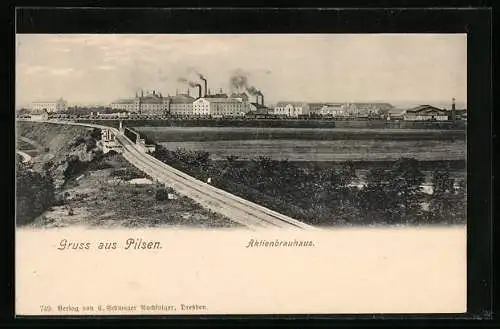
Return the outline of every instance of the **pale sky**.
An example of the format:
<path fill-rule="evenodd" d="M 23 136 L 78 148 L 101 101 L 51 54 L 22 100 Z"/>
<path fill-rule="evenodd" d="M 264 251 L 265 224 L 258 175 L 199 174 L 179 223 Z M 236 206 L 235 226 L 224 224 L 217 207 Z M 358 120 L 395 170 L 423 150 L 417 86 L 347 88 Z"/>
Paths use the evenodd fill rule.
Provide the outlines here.
<path fill-rule="evenodd" d="M 71 103 L 100 103 L 107 104 L 116 99 L 133 97 L 138 88 L 160 91 L 163 95 L 174 94 L 177 88 L 184 93 L 188 85 L 179 82 L 179 77 L 200 82 L 195 72 L 200 72 L 207 78 L 209 89 L 229 91 L 229 79 L 235 70 L 245 71 L 249 84 L 264 92 L 266 104 L 282 101 L 336 101 L 343 102 L 384 101 L 394 103 L 436 104 L 449 103 L 454 96 L 459 104 L 466 103 L 467 91 L 467 51 L 465 34 L 283 34 L 207 35 L 185 34 L 132 35 L 120 34 L 50 34 L 18 34 L 16 52 L 16 106 L 23 106 L 37 100 L 50 100 L 62 97 Z M 197 95 L 197 89 L 191 88 L 192 95 Z"/>

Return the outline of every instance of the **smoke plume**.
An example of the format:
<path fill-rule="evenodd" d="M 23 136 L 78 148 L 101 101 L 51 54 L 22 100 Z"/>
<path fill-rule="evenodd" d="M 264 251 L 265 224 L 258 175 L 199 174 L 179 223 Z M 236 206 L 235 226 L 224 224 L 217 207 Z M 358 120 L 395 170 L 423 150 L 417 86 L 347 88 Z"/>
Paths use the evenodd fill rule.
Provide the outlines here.
<path fill-rule="evenodd" d="M 187 79 L 183 78 L 179 78 L 178 81 L 182 83 L 188 84 L 191 87 L 195 87 L 200 86 L 200 84 L 192 81 L 190 81 Z"/>
<path fill-rule="evenodd" d="M 237 91 L 245 90 L 247 88 L 248 84 L 248 80 L 246 76 L 239 74 L 237 74 L 230 77 L 230 83 L 231 87 L 235 89 Z"/>
<path fill-rule="evenodd" d="M 256 89 L 256 88 L 252 86 L 249 86 L 245 89 L 253 96 L 260 95 L 260 91 Z"/>
<path fill-rule="evenodd" d="M 237 70 L 230 78 L 230 83 L 231 87 L 234 91 L 239 92 L 246 91 L 253 96 L 260 95 L 261 95 L 260 91 L 256 88 L 254 86 L 250 85 L 248 81 L 248 77 L 240 70 Z"/>

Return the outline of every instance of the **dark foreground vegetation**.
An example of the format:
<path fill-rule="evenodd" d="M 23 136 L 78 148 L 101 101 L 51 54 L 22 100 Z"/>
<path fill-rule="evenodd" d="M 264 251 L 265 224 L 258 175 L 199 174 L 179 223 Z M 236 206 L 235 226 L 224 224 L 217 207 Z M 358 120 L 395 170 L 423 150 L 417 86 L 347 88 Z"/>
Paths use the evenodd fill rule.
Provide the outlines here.
<path fill-rule="evenodd" d="M 100 138 L 101 134 L 100 129 L 94 129 L 81 136 L 79 136 L 68 142 L 67 156 L 61 160 L 56 159 L 50 160 L 44 163 L 40 171 L 33 170 L 31 165 L 23 164 L 18 157 L 16 165 L 16 225 L 22 225 L 29 224 L 50 207 L 59 203 L 57 194 L 57 190 L 65 186 L 87 170 L 93 170 L 104 169 L 107 167 L 103 159 L 107 157 L 97 147 L 97 142 Z M 54 179 L 60 176 L 64 183 L 57 188 Z M 88 159 L 82 159 L 85 155 Z"/>
<path fill-rule="evenodd" d="M 52 205 L 55 200 L 55 190 L 52 177 L 47 172 L 43 173 L 35 172 L 26 167 L 19 159 L 17 159 L 16 166 L 16 221 L 17 225 L 23 225 L 32 221 L 38 216 L 43 213 L 46 209 Z"/>
<path fill-rule="evenodd" d="M 300 167 L 292 162 L 273 160 L 267 157 L 261 157 L 248 161 L 240 161 L 235 157 L 230 156 L 224 161 L 211 161 L 208 152 L 179 149 L 172 151 L 159 145 L 153 155 L 160 160 L 205 182 L 210 176 L 212 185 L 292 217 L 314 225 L 423 224 L 466 223 L 466 186 L 463 180 L 456 181 L 450 177 L 450 169 L 445 167 L 441 170 L 434 171 L 432 181 L 434 191 L 432 195 L 424 194 L 421 189 L 424 178 L 420 164 L 417 160 L 409 158 L 401 158 L 388 167 L 373 167 L 368 173 L 365 186 L 361 188 L 352 185 L 356 178 L 355 165 L 351 162 L 346 162 L 339 167 Z"/>

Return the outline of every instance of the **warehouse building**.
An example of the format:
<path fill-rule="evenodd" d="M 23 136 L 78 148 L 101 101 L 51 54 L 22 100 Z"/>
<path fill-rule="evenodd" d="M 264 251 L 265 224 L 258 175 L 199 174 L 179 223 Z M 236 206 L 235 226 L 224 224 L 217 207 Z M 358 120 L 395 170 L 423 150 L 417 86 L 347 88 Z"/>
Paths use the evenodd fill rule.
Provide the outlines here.
<path fill-rule="evenodd" d="M 318 110 L 312 113 L 315 113 L 321 116 L 330 117 L 332 117 L 345 116 L 347 112 L 346 111 L 345 104 L 339 103 L 331 103 L 323 105 L 319 110 Z"/>
<path fill-rule="evenodd" d="M 451 118 L 451 111 L 446 110 L 442 109 L 429 105 L 420 105 L 410 109 L 408 109 L 404 115 L 404 121 L 445 121 Z"/>
<path fill-rule="evenodd" d="M 350 103 L 346 103 L 344 107 L 345 109 L 346 115 L 356 117 L 368 117 L 374 115 L 383 115 L 389 113 L 387 112 L 395 107 L 388 103 L 371 103 L 355 102 Z"/>
<path fill-rule="evenodd" d="M 145 115 L 162 115 L 166 114 L 167 109 L 168 105 L 168 98 L 165 98 L 160 94 L 153 90 L 151 93 L 138 99 L 138 113 Z"/>
<path fill-rule="evenodd" d="M 60 99 L 53 101 L 36 101 L 31 104 L 30 109 L 35 111 L 40 110 L 44 110 L 48 112 L 49 113 L 65 111 L 68 109 L 68 102 L 61 97 Z"/>
<path fill-rule="evenodd" d="M 304 115 L 309 115 L 310 111 L 310 109 L 308 103 L 302 102 L 278 102 L 274 108 L 274 109 L 273 113 L 280 116 L 292 117 L 296 117 Z"/>
<path fill-rule="evenodd" d="M 139 100 L 140 99 L 137 98 L 133 99 L 121 99 L 117 100 L 110 104 L 110 107 L 114 110 L 120 110 L 130 112 L 138 112 L 139 106 Z"/>
<path fill-rule="evenodd" d="M 403 109 L 393 108 L 394 109 L 390 109 L 385 115 L 385 116 L 387 120 L 403 120 L 406 113 L 406 110 Z"/>
<path fill-rule="evenodd" d="M 237 99 L 229 98 L 199 98 L 192 103 L 193 111 L 193 116 L 210 116 L 215 117 L 238 116 L 243 116 L 247 113 L 249 109 L 247 103 L 242 102 Z"/>
<path fill-rule="evenodd" d="M 187 116 L 192 115 L 192 104 L 195 98 L 189 95 L 189 91 L 185 94 L 177 94 L 174 96 L 169 96 L 163 97 L 163 95 L 153 90 L 152 92 L 148 93 L 141 92 L 141 95 L 136 94 L 135 98 L 127 99 L 121 99 L 111 103 L 111 108 L 115 110 L 120 110 L 145 115 L 164 115 L 169 113 L 173 115 L 182 116 Z"/>
<path fill-rule="evenodd" d="M 169 97 L 169 102 L 167 105 L 167 110 L 171 115 L 180 116 L 189 116 L 193 115 L 193 103 L 195 99 L 187 93 L 185 94 L 179 94 L 175 96 Z"/>
<path fill-rule="evenodd" d="M 244 92 L 240 93 L 232 93 L 230 97 L 231 98 L 239 100 L 242 102 L 248 102 L 249 100 L 249 99 L 248 95 Z"/>

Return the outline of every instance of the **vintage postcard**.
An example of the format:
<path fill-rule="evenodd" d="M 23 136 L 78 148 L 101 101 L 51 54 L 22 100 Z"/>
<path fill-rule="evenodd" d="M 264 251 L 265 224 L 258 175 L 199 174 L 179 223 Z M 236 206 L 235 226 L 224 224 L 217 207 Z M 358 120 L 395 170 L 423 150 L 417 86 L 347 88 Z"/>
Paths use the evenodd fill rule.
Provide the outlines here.
<path fill-rule="evenodd" d="M 169 315 L 466 313 L 467 289 L 466 215 L 467 203 L 467 34 L 16 34 L 16 315 L 70 316 L 81 315 Z"/>

